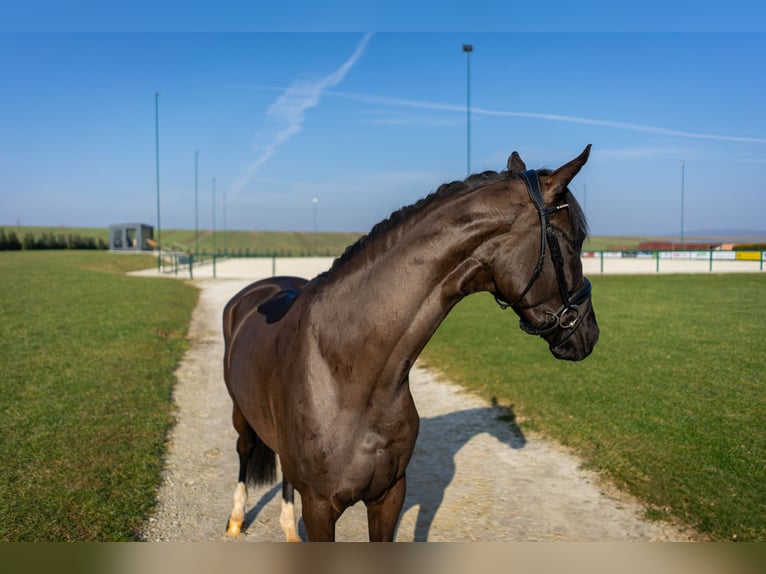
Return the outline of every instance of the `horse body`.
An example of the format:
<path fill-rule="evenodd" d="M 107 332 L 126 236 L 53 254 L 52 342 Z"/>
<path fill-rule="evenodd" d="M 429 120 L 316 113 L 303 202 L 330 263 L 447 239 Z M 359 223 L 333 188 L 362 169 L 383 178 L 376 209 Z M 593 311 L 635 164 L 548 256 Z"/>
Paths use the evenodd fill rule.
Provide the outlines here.
<path fill-rule="evenodd" d="M 413 363 L 448 312 L 466 295 L 485 290 L 509 300 L 523 296 L 514 309 L 529 322 L 543 320 L 547 301 L 558 294 L 551 265 L 541 269 L 539 285 L 522 293 L 534 263 L 537 223 L 520 180 L 510 174 L 486 184 L 465 185 L 395 218 L 349 251 L 329 271 L 308 282 L 298 278 L 275 278 L 257 282 L 235 296 L 224 311 L 225 356 L 223 373 L 234 404 L 234 424 L 239 432 L 240 484 L 245 480 L 247 460 L 253 457 L 253 445 L 261 442 L 279 455 L 284 481 L 301 492 L 305 527 L 310 540 L 333 540 L 335 523 L 345 509 L 360 500 L 367 504 L 370 540 L 392 540 L 406 490 L 405 471 L 415 446 L 419 421 L 407 378 Z M 546 337 L 556 357 L 580 359 L 589 353 L 599 333 L 591 306 L 569 333 L 552 332 Z M 560 194 L 588 156 L 586 152 L 544 180 L 544 190 L 550 197 Z M 259 310 L 277 294 L 300 289 L 288 310 L 276 322 Z M 564 275 L 571 286 L 583 281 L 577 241 L 573 241 Z M 243 495 L 239 486 L 232 521 Z M 563 213 L 557 224 L 564 228 Z"/>

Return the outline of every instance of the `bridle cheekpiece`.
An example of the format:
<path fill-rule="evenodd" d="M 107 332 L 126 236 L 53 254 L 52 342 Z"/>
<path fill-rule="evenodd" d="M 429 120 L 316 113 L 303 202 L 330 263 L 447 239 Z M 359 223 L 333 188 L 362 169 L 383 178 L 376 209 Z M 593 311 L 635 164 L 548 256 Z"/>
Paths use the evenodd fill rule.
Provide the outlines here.
<path fill-rule="evenodd" d="M 583 285 L 574 292 L 570 294 L 567 289 L 564 270 L 564 262 L 557 236 L 550 221 L 550 214 L 569 207 L 568 203 L 552 207 L 545 206 L 541 193 L 539 176 L 535 170 L 528 170 L 517 174 L 524 180 L 530 199 L 537 209 L 541 226 L 540 254 L 534 273 L 522 293 L 512 302 L 508 303 L 495 294 L 495 298 L 498 304 L 503 310 L 509 307 L 515 308 L 518 303 L 530 290 L 542 272 L 546 253 L 546 244 L 550 249 L 552 262 L 555 270 L 561 298 L 563 304 L 555 313 L 546 311 L 550 318 L 542 323 L 535 326 L 520 319 L 520 328 L 528 334 L 543 336 L 553 333 L 557 329 L 570 329 L 575 330 L 580 323 L 580 306 L 591 298 L 591 282 L 585 277 Z"/>

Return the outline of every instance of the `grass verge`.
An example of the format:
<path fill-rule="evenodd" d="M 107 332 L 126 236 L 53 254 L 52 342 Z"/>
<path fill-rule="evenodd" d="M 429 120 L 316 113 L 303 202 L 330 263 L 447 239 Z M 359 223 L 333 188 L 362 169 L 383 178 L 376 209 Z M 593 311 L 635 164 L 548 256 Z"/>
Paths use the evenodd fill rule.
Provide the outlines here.
<path fill-rule="evenodd" d="M 200 229 L 198 234 L 192 229 L 163 229 L 161 235 L 162 245 L 183 251 L 194 250 L 199 244 L 199 252 L 204 254 L 221 253 L 225 251 L 232 255 L 245 255 L 262 256 L 275 254 L 281 256 L 338 256 L 363 234 L 358 232 L 259 231 L 237 230 L 218 230 L 214 235 L 210 229 Z M 14 232 L 20 240 L 28 233 L 38 239 L 44 234 L 50 234 L 56 237 L 74 235 L 101 241 L 108 244 L 109 238 L 108 227 L 98 228 L 12 226 L 0 226 L 7 233 Z M 584 251 L 596 251 L 617 248 L 637 249 L 641 242 L 652 240 L 668 240 L 668 237 L 636 236 L 589 236 L 584 246 Z M 725 241 L 735 241 L 737 238 L 727 237 Z M 689 238 L 690 241 L 710 238 Z"/>
<path fill-rule="evenodd" d="M 766 308 L 762 303 L 766 274 L 627 276 L 594 276 L 594 303 L 602 334 L 593 355 L 580 364 L 555 361 L 543 341 L 518 331 L 515 315 L 501 313 L 487 294 L 466 298 L 450 315 L 424 351 L 425 363 L 439 367 L 448 377 L 484 395 L 512 405 L 523 428 L 538 431 L 576 450 L 591 467 L 648 503 L 648 518 L 674 517 L 713 539 L 766 541 L 766 402 L 763 351 L 766 340 Z"/>
<path fill-rule="evenodd" d="M 152 508 L 160 474 L 166 433 L 172 422 L 170 395 L 175 381 L 174 372 L 187 347 L 186 336 L 190 315 L 197 299 L 197 289 L 182 282 L 128 277 L 122 272 L 151 266 L 155 260 L 149 256 L 123 256 L 100 252 L 8 252 L 0 254 L 0 368 L 3 379 L 0 392 L 0 541 L 129 541 Z"/>

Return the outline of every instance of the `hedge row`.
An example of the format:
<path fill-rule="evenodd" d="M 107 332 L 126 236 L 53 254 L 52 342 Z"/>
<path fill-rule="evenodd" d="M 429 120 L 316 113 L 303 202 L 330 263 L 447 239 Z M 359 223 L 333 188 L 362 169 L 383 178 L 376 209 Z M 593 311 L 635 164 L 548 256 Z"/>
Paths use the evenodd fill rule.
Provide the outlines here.
<path fill-rule="evenodd" d="M 0 251 L 29 250 L 70 249 L 106 249 L 109 247 L 102 238 L 84 237 L 78 234 L 71 234 L 65 235 L 61 234 L 55 235 L 52 232 L 44 233 L 37 237 L 31 232 L 25 233 L 21 241 L 15 231 L 11 231 L 7 233 L 5 229 L 0 228 Z"/>
<path fill-rule="evenodd" d="M 766 243 L 751 243 L 747 244 L 743 243 L 744 244 L 738 244 L 734 245 L 733 250 L 736 251 L 766 251 Z"/>

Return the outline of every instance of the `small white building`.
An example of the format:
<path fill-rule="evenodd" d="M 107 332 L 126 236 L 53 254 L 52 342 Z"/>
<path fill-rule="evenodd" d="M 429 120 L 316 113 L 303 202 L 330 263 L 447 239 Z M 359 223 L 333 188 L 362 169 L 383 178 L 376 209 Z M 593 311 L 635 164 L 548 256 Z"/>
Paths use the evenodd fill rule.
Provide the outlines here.
<path fill-rule="evenodd" d="M 124 224 L 114 224 L 109 226 L 109 247 L 110 251 L 134 251 L 151 250 L 155 244 L 153 238 L 153 227 L 149 225 L 140 223 L 128 223 Z"/>

